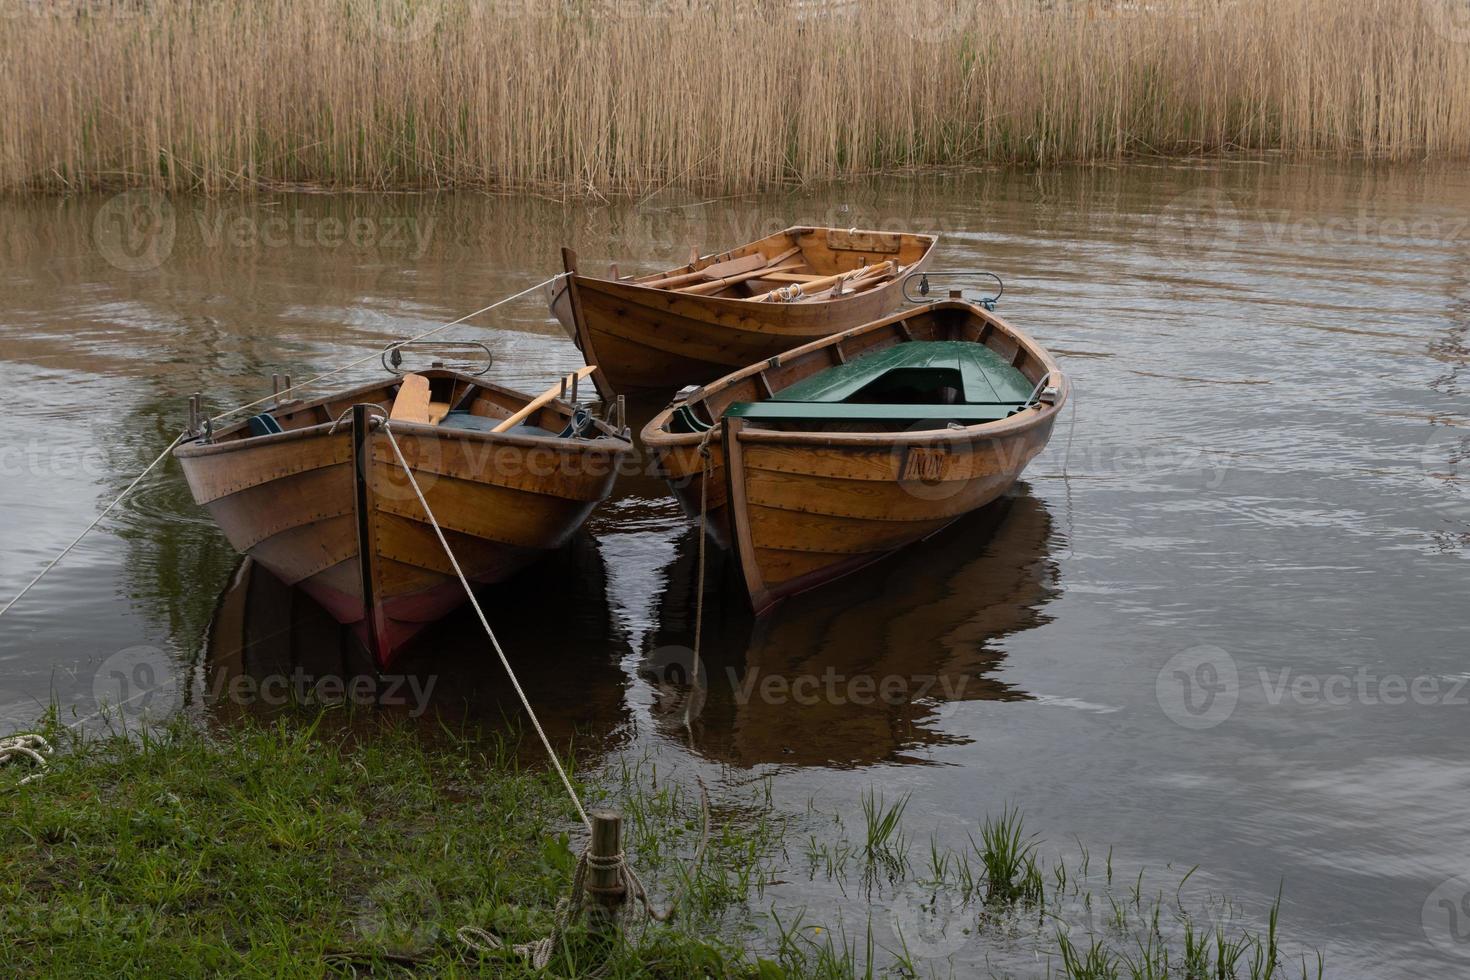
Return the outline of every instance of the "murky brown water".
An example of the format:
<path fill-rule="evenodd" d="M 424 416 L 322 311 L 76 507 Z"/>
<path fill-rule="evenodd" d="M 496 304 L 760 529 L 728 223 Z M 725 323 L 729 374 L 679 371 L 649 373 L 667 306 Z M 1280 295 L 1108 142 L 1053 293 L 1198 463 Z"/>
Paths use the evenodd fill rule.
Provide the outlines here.
<path fill-rule="evenodd" d="M 913 837 L 962 844 L 980 816 L 1017 803 L 1049 842 L 1080 838 L 1124 867 L 1203 866 L 1195 881 L 1260 910 L 1285 882 L 1284 929 L 1294 942 L 1325 949 L 1333 976 L 1427 976 L 1470 969 L 1470 841 L 1466 608 L 1470 585 L 1470 391 L 1470 179 L 1463 174 L 1254 163 L 935 177 L 713 201 L 677 196 L 599 207 L 473 196 L 276 196 L 253 202 L 98 198 L 0 203 L 0 361 L 5 369 L 0 595 L 10 596 L 178 431 L 192 390 L 223 407 L 258 396 L 274 371 L 300 378 L 477 308 L 555 273 L 559 244 L 574 243 L 590 270 L 617 259 L 624 273 L 678 263 L 690 242 L 737 243 L 797 222 L 941 231 L 943 267 L 996 270 L 1008 283 L 1000 311 L 1048 345 L 1077 382 L 1076 409 L 1010 499 L 906 554 L 752 624 L 712 573 L 707 676 L 692 735 L 683 730 L 698 542 L 657 480 L 630 474 L 571 549 L 489 596 L 489 610 L 559 739 L 575 734 L 601 761 L 650 754 L 664 774 L 734 787 L 771 774 L 777 802 L 799 812 L 809 797 L 851 813 L 870 786 L 913 795 L 906 822 Z M 145 701 L 228 717 L 266 701 L 265 689 L 229 686 L 233 677 L 332 675 L 355 656 L 316 608 L 238 563 L 170 468 L 0 622 L 0 733 L 28 723 L 50 699 L 79 720 L 161 673 Z M 468 615 L 437 626 L 407 666 L 435 709 L 490 724 L 515 711 Z M 580 360 L 534 299 L 451 334 L 488 343 L 499 381 L 536 391 Z M 817 878 L 771 888 L 764 900 L 862 924 L 869 907 Z M 118 238 L 117 208 L 157 207 L 159 234 L 138 242 Z M 983 940 L 935 940 L 927 948 L 962 965 L 988 959 Z M 878 928 L 913 898 L 876 898 Z"/>

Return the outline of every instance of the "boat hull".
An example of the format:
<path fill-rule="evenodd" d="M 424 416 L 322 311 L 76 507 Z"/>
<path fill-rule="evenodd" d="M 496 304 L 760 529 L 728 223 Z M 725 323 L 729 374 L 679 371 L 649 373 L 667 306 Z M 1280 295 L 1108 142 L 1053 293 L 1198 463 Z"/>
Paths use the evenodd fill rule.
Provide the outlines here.
<path fill-rule="evenodd" d="M 1056 403 L 1038 406 L 999 422 L 952 429 L 880 433 L 783 431 L 752 426 L 738 418 L 723 417 L 706 436 L 668 434 L 669 411 L 651 421 L 642 435 L 685 513 L 698 520 L 703 514 L 706 531 L 737 558 L 755 612 L 764 612 L 786 597 L 834 580 L 926 537 L 1002 496 L 1046 445 L 1067 392 L 1059 371 L 1034 342 L 1005 324 L 1017 341 L 1008 348 L 1018 364 L 1029 357 L 1032 374 L 1054 373 L 1059 388 Z M 836 338 L 782 355 L 780 365 L 738 372 L 708 387 L 728 403 L 781 387 L 781 379 L 756 375 L 777 373 L 813 350 L 824 351 Z M 851 347 L 877 336 L 923 339 L 924 324 L 901 317 L 848 332 Z"/>
<path fill-rule="evenodd" d="M 385 433 L 372 421 L 360 433 L 352 420 L 273 435 L 213 444 L 186 444 L 177 452 L 195 500 L 207 509 L 236 550 L 251 557 L 287 584 L 300 587 L 343 624 L 351 626 L 384 669 L 419 632 L 466 601 L 465 591 Z M 392 432 L 465 577 L 476 586 L 498 583 L 567 541 L 610 490 L 628 443 L 618 438 L 565 440 L 448 430 L 422 424 L 392 422 Z"/>
<path fill-rule="evenodd" d="M 623 281 L 586 276 L 577 272 L 575 255 L 564 250 L 567 277 L 547 293 L 551 310 L 580 348 L 587 362 L 601 368 L 594 378 L 605 398 L 614 394 L 668 393 L 688 385 L 705 384 L 746 365 L 888 315 L 904 304 L 903 277 L 872 289 L 829 300 L 779 303 L 681 293 Z M 903 255 L 909 258 L 905 275 L 927 270 L 932 252 L 933 238 L 846 231 L 840 260 L 844 267 L 854 268 Z M 792 229 L 788 233 L 806 239 L 828 234 L 831 229 Z M 738 254 L 738 250 L 700 260 L 708 261 Z"/>

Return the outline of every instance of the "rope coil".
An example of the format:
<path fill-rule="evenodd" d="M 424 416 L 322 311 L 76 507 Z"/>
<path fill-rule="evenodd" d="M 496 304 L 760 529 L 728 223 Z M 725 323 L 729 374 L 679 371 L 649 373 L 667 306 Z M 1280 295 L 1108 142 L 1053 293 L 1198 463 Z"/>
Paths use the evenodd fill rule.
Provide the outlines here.
<path fill-rule="evenodd" d="M 49 763 L 46 757 L 53 754 L 54 750 L 43 736 L 36 734 L 24 734 L 0 739 L 0 765 L 4 765 L 15 759 L 25 759 L 45 771 Z M 44 775 L 43 771 L 21 779 L 19 785 L 23 786 L 39 779 Z"/>

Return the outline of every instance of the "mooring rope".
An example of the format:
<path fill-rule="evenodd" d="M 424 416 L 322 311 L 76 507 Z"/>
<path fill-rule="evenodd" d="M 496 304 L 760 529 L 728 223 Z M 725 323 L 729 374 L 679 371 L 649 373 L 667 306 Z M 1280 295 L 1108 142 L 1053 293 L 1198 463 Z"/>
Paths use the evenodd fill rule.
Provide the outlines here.
<path fill-rule="evenodd" d="M 210 422 L 216 422 L 249 408 L 253 408 L 280 398 L 284 394 L 309 386 L 381 357 L 387 352 L 418 341 L 525 296 L 569 275 L 563 272 L 519 292 L 503 298 L 485 307 L 412 337 L 391 344 L 383 350 L 366 356 L 260 399 L 237 406 L 211 418 Z M 68 545 L 54 558 L 23 588 L 0 609 L 0 616 L 4 615 L 89 534 L 125 498 L 134 491 L 144 478 L 168 458 L 173 449 L 190 434 L 183 430 L 156 459 L 152 462 Z"/>
<path fill-rule="evenodd" d="M 46 756 L 53 754 L 53 750 L 45 738 L 37 734 L 23 734 L 16 736 L 0 739 L 0 765 L 4 765 L 17 758 L 27 759 L 43 770 L 49 765 Z M 43 771 L 21 779 L 18 785 L 23 786 L 41 778 Z"/>
<path fill-rule="evenodd" d="M 636 900 L 652 920 L 667 921 L 677 910 L 673 903 L 663 913 L 655 909 L 645 886 L 623 852 L 608 856 L 593 855 L 588 848 L 579 856 L 570 896 L 558 903 L 553 929 L 549 935 L 535 941 L 510 947 L 512 951 L 529 959 L 537 969 L 544 969 L 553 956 L 567 925 L 585 904 L 588 870 L 615 872 L 625 894 Z M 592 831 L 592 823 L 494 631 L 393 433 L 389 419 L 375 416 L 390 446 L 493 647 L 553 766 L 588 831 Z M 484 954 L 507 948 L 499 938 L 478 926 L 464 926 L 457 932 L 460 941 Z M 704 831 L 693 862 L 696 871 L 704 856 L 710 833 L 708 792 L 700 779 Z"/>
<path fill-rule="evenodd" d="M 210 422 L 217 422 L 241 411 L 271 402 L 290 392 L 313 385 L 323 380 L 338 375 L 368 362 L 381 359 L 386 353 L 420 341 L 450 327 L 464 323 L 468 320 L 537 291 L 569 275 L 563 272 L 514 294 L 505 297 L 487 306 L 417 335 L 392 343 L 382 350 L 352 361 L 337 368 L 278 391 L 268 396 L 237 406 L 211 418 Z"/>
<path fill-rule="evenodd" d="M 550 742 L 477 598 L 419 485 L 396 440 L 387 419 L 382 419 L 380 426 L 423 509 L 450 563 L 493 646 L 555 769 L 570 797 L 584 825 L 591 831 L 592 823 L 556 752 Z"/>
<path fill-rule="evenodd" d="M 126 497 L 140 484 L 142 480 L 167 458 L 172 451 L 185 437 L 185 433 L 181 432 L 158 457 L 157 457 L 119 494 L 105 508 L 84 530 L 40 571 L 34 578 L 0 609 L 1 617 L 23 597 L 91 532 Z"/>
<path fill-rule="evenodd" d="M 709 444 L 715 430 L 712 426 L 704 434 L 700 442 L 698 451 L 703 461 L 698 552 L 698 566 L 691 688 L 686 704 L 684 722 L 686 730 L 692 735 L 692 714 L 696 697 L 699 690 L 702 667 L 702 628 L 704 609 L 706 573 L 706 542 L 708 518 L 708 487 L 713 474 L 713 459 Z"/>

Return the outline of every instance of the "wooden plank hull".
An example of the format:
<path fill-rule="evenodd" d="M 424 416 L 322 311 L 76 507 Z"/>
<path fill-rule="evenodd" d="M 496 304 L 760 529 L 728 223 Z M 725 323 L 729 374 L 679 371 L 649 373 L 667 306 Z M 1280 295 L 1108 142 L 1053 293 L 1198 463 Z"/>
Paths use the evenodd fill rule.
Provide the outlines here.
<path fill-rule="evenodd" d="M 604 396 L 655 391 L 665 393 L 693 384 L 703 384 L 746 365 L 885 316 L 904 304 L 902 278 L 839 298 L 805 302 L 761 302 L 715 295 L 692 295 L 625 281 L 581 275 L 575 269 L 575 256 L 566 253 L 569 277 L 547 293 L 551 310 L 579 346 L 587 362 L 601 368 L 595 379 Z M 879 239 L 871 251 L 845 247 L 840 254 L 823 253 L 835 268 L 850 269 L 903 254 L 907 275 L 928 268 L 934 240 L 929 236 L 853 233 Z M 781 234 L 796 240 L 812 239 L 833 229 L 791 229 Z M 701 264 L 725 259 L 763 244 L 754 243 L 729 252 L 700 259 Z M 788 238 L 761 246 L 774 253 Z"/>
<path fill-rule="evenodd" d="M 938 338 L 949 332 L 978 338 L 1003 327 L 1004 335 L 989 338 L 1038 379 L 1050 373 L 1059 393 L 1054 403 L 1037 405 L 1002 421 L 952 429 L 892 432 L 808 432 L 759 427 L 725 416 L 707 436 L 669 433 L 670 409 L 650 422 L 642 437 L 686 513 L 697 519 L 701 512 L 701 493 L 706 493 L 707 530 L 716 541 L 731 550 L 740 566 L 755 611 L 764 612 L 782 599 L 838 578 L 932 534 L 1003 495 L 1047 443 L 1066 395 L 1065 383 L 1051 359 L 1035 343 L 992 315 L 975 312 L 965 321 L 915 310 L 844 334 L 846 346 L 857 352 L 885 337 L 888 342 Z M 749 400 L 848 356 L 827 350 L 843 338 L 832 338 L 782 356 L 779 364 L 755 365 L 710 385 L 700 402 L 716 417 L 732 401 Z M 968 304 L 938 304 L 928 310 L 968 308 Z M 699 449 L 708 440 L 708 461 Z"/>
<path fill-rule="evenodd" d="M 373 422 L 360 434 L 349 420 L 336 425 L 320 424 L 279 434 L 181 446 L 177 453 L 195 500 L 208 510 L 237 551 L 250 556 L 288 585 L 301 587 L 340 622 L 352 626 L 385 669 L 416 634 L 466 601 L 464 590 L 386 436 Z M 463 572 L 473 584 L 492 584 L 505 580 L 549 550 L 563 545 L 609 492 L 629 443 L 619 438 L 569 439 L 449 430 L 423 424 L 393 422 L 392 431 Z"/>

